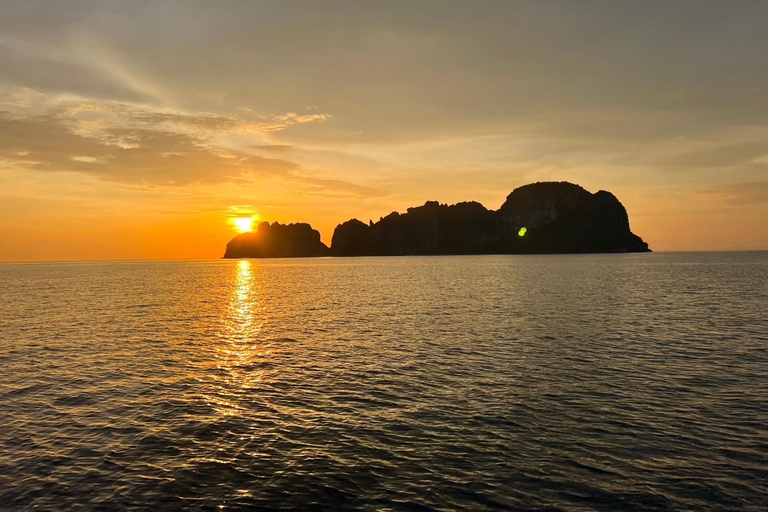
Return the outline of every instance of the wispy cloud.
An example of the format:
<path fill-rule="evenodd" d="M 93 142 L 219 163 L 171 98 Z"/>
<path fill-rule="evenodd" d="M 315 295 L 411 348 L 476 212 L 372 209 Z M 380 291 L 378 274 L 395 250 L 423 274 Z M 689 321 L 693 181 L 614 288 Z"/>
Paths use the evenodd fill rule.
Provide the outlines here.
<path fill-rule="evenodd" d="M 748 182 L 722 185 L 708 188 L 705 193 L 721 197 L 726 204 L 735 205 L 768 205 L 768 181 L 760 181 L 756 182 Z"/>
<path fill-rule="evenodd" d="M 263 144 L 248 144 L 238 149 L 220 143 L 220 136 L 244 133 L 265 141 L 264 134 L 284 129 L 292 124 L 324 121 L 328 116 L 320 114 L 302 116 L 292 113 L 276 116 L 251 114 L 252 120 L 205 112 L 181 113 L 118 102 L 69 99 L 54 101 L 47 95 L 28 90 L 20 94 L 0 98 L 0 106 L 14 111 L 0 111 L 0 159 L 6 164 L 37 171 L 83 173 L 106 180 L 130 184 L 180 186 L 198 183 L 246 182 L 263 177 L 282 177 L 288 183 L 298 184 L 305 192 L 320 195 L 344 195 L 358 197 L 383 196 L 388 192 L 343 180 L 317 176 L 293 161 L 255 154 L 260 150 L 270 153 L 287 153 L 292 147 L 285 145 Z M 39 107 L 30 112 L 28 97 L 33 97 L 50 106 L 41 112 Z"/>
<path fill-rule="evenodd" d="M 214 147 L 196 135 L 144 128 L 101 127 L 87 135 L 77 132 L 68 121 L 56 115 L 22 118 L 0 114 L 0 158 L 36 171 L 85 173 L 105 179 L 129 183 L 141 183 L 171 185 L 181 185 L 199 182 L 237 181 L 247 175 L 285 175 L 298 168 L 295 163 Z"/>

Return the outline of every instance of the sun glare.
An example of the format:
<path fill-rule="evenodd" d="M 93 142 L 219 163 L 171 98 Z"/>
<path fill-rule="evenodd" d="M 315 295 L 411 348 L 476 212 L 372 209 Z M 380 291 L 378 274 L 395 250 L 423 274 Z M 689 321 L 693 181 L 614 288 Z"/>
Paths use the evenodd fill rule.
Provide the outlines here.
<path fill-rule="evenodd" d="M 252 228 L 254 220 L 253 217 L 238 217 L 231 220 L 236 229 L 240 232 L 248 232 L 252 231 Z"/>

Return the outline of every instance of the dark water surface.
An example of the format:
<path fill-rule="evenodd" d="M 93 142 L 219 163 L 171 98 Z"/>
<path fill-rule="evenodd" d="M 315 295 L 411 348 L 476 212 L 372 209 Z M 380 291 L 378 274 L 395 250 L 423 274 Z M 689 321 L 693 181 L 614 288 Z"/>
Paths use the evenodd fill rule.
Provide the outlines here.
<path fill-rule="evenodd" d="M 499 256 L 237 261 L 27 264 L 0 265 L 0 509 L 167 509 L 562 510 L 766 510 L 768 499 L 768 253 Z"/>

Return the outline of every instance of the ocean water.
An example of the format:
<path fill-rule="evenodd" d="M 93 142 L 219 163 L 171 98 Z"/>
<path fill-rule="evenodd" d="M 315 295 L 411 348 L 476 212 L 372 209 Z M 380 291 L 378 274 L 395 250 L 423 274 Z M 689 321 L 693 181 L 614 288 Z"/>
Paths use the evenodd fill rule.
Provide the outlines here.
<path fill-rule="evenodd" d="M 436 257 L 170 262 L 0 264 L 0 510 L 57 510 L 181 509 L 194 510 L 768 510 L 768 253 Z"/>

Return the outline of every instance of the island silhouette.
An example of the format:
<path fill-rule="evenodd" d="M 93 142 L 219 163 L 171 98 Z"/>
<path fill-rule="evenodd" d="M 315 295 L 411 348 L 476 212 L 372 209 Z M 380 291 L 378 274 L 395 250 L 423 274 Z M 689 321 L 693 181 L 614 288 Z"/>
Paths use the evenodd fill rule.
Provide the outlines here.
<path fill-rule="evenodd" d="M 306 223 L 286 224 L 262 222 L 254 232 L 237 235 L 227 245 L 224 258 L 265 258 L 288 257 L 437 255 L 600 253 L 633 252 L 650 252 L 648 244 L 631 232 L 626 209 L 612 193 L 602 190 L 592 194 L 579 185 L 566 182 L 537 182 L 514 189 L 498 210 L 488 210 L 482 204 L 472 201 L 448 205 L 429 200 L 423 206 L 408 208 L 406 213 L 393 212 L 377 222 L 364 223 L 357 219 L 348 220 L 335 227 L 330 248 L 322 243 L 319 232 Z"/>

